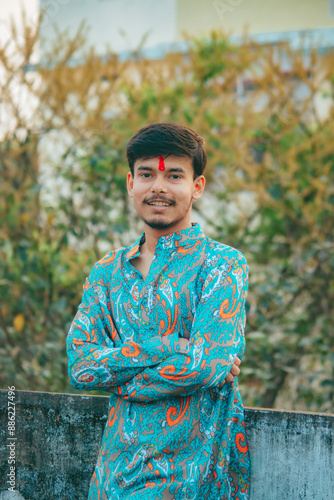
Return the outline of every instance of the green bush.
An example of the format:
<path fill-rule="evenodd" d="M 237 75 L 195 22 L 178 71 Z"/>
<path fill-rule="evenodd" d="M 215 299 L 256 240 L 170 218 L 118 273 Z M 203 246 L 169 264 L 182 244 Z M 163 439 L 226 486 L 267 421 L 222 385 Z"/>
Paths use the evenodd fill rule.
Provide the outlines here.
<path fill-rule="evenodd" d="M 123 62 L 113 53 L 102 59 L 86 46 L 81 32 L 72 40 L 63 34 L 54 41 L 53 49 L 33 71 L 27 71 L 38 39 L 38 31 L 26 29 L 24 43 L 13 36 L 17 57 L 8 57 L 8 47 L 0 47 L 0 65 L 4 73 L 1 88 L 2 111 L 12 117 L 0 145 L 1 174 L 0 291 L 1 386 L 15 385 L 17 389 L 76 392 L 68 383 L 65 338 L 81 298 L 82 286 L 93 264 L 111 249 L 132 243 L 142 227 L 128 200 L 125 184 L 127 169 L 125 147 L 130 137 L 144 124 L 159 121 L 178 122 L 190 126 L 205 138 L 208 157 L 206 196 L 194 206 L 208 236 L 237 248 L 246 255 L 250 269 L 247 308 L 247 349 L 239 378 L 245 405 L 326 411 L 334 410 L 333 372 L 334 358 L 333 311 L 334 297 L 333 213 L 334 137 L 333 104 L 333 54 L 320 55 L 315 48 L 309 51 L 309 63 L 306 68 L 303 50 L 293 51 L 286 45 L 265 48 L 247 40 L 234 46 L 223 33 L 212 32 L 205 38 L 189 40 L 189 53 L 169 53 L 160 61 L 147 61 L 140 50 L 132 59 Z M 28 118 L 16 101 L 13 81 L 36 105 Z M 288 73 L 281 70 L 282 59 L 290 68 Z M 55 149 L 59 158 L 51 157 Z"/>

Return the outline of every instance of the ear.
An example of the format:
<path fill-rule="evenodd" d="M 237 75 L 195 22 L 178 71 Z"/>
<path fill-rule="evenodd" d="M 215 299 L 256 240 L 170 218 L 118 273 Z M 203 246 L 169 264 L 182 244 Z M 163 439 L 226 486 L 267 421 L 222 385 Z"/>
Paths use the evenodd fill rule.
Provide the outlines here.
<path fill-rule="evenodd" d="M 130 197 L 133 197 L 133 186 L 134 180 L 131 172 L 128 172 L 127 177 L 127 190 Z"/>
<path fill-rule="evenodd" d="M 194 200 L 198 200 L 202 195 L 203 194 L 206 182 L 206 180 L 204 176 L 202 175 L 200 176 L 198 176 L 194 181 L 194 186 L 192 198 Z"/>

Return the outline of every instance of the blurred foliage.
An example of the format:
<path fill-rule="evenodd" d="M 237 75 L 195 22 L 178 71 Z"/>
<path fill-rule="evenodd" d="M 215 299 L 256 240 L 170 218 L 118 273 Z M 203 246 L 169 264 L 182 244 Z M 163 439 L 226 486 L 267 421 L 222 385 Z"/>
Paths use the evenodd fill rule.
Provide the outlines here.
<path fill-rule="evenodd" d="M 260 46 L 247 39 L 234 46 L 223 33 L 213 32 L 201 39 L 188 39 L 189 49 L 186 53 L 170 53 L 157 62 L 145 58 L 141 46 L 125 61 L 109 50 L 102 58 L 86 45 L 82 26 L 73 40 L 65 33 L 58 34 L 49 53 L 42 52 L 41 64 L 34 64 L 39 29 L 26 27 L 20 38 L 14 28 L 10 42 L 0 47 L 1 137 L 0 149 L 1 175 L 0 283 L 1 303 L 0 332 L 1 386 L 15 385 L 17 389 L 76 392 L 68 383 L 65 338 L 81 298 L 83 283 L 93 264 L 111 249 L 132 243 L 141 234 L 141 222 L 128 202 L 125 180 L 128 168 L 124 149 L 130 137 L 143 125 L 158 121 L 177 122 L 190 126 L 205 138 L 208 157 L 206 195 L 194 206 L 206 235 L 240 249 L 247 258 L 250 270 L 247 306 L 247 349 L 239 379 L 245 405 L 334 412 L 333 368 L 334 364 L 334 340 L 333 325 L 334 291 L 333 217 L 334 137 L 333 102 L 334 92 L 334 59 L 332 51 L 321 55 L 317 49 L 292 51 L 288 45 Z"/>

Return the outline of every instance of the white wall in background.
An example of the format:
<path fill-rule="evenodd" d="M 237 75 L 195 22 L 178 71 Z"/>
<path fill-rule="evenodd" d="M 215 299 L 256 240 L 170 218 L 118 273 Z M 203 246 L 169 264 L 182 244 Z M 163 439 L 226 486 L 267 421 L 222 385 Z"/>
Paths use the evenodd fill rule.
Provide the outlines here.
<path fill-rule="evenodd" d="M 161 43 L 169 43 L 176 40 L 176 16 L 177 0 L 166 0 L 162 1 L 150 0 L 40 0 L 40 9 L 46 9 L 47 15 L 46 21 L 42 26 L 41 34 L 48 40 L 53 34 L 52 24 L 56 24 L 62 32 L 67 27 L 71 36 L 75 34 L 81 21 L 85 19 L 88 26 L 87 37 L 89 45 L 93 45 L 99 54 L 103 54 L 108 43 L 112 50 L 118 53 L 136 48 L 144 34 L 149 32 L 145 47 L 153 47 Z"/>

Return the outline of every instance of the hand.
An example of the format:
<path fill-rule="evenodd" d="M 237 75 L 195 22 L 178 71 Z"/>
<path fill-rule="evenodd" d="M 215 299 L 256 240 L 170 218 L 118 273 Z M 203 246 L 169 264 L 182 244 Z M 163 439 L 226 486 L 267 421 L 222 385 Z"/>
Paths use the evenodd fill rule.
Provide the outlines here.
<path fill-rule="evenodd" d="M 226 383 L 232 382 L 236 376 L 237 377 L 240 373 L 240 371 L 239 367 L 241 363 L 241 360 L 237 357 L 236 357 L 229 374 L 228 374 L 223 383 L 223 385 Z"/>
<path fill-rule="evenodd" d="M 232 382 L 236 376 L 237 377 L 240 373 L 240 371 L 239 367 L 241 363 L 241 360 L 237 357 L 236 357 L 232 366 L 230 372 L 222 383 L 219 384 L 219 386 L 223 386 L 226 383 Z M 185 350 L 188 346 L 189 340 L 184 338 L 179 338 L 179 343 L 181 351 Z"/>
<path fill-rule="evenodd" d="M 188 346 L 189 340 L 185 338 L 179 338 L 179 343 L 181 351 L 186 350 Z"/>

